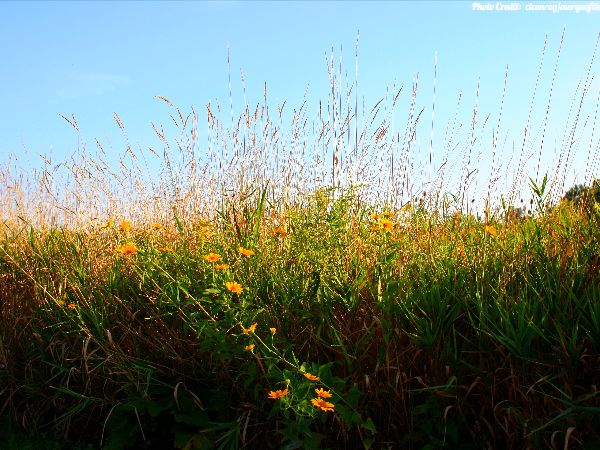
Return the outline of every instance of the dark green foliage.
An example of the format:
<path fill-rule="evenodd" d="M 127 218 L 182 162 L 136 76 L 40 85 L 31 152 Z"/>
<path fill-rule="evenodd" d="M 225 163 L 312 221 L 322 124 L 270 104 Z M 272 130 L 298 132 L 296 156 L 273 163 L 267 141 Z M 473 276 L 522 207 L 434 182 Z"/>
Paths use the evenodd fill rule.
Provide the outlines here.
<path fill-rule="evenodd" d="M 590 186 L 579 184 L 572 187 L 565 193 L 564 198 L 569 201 L 573 202 L 578 205 L 589 209 L 595 204 L 600 203 L 600 180 L 595 179 Z"/>

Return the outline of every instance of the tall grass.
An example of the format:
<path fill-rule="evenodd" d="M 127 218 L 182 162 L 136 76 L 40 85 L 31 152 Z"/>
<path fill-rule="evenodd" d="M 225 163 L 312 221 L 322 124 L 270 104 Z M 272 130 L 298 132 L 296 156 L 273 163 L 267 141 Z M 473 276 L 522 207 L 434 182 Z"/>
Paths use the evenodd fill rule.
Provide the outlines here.
<path fill-rule="evenodd" d="M 352 84 L 334 61 L 333 52 L 326 62 L 332 90 L 312 117 L 305 102 L 293 111 L 285 104 L 270 106 L 265 85 L 262 102 L 224 120 L 219 104 L 207 104 L 206 115 L 182 112 L 165 97 L 157 97 L 169 109 L 172 126 L 152 124 L 161 148 L 134 149 L 128 141 L 124 118 L 114 116 L 128 146 L 116 162 L 100 140 L 94 153 L 83 145 L 68 161 L 56 162 L 47 157 L 41 170 L 27 174 L 13 159 L 1 171 L 0 310 L 1 411 L 20 427 L 60 435 L 64 440 L 114 448 L 541 448 L 578 448 L 600 442 L 600 370 L 599 203 L 559 201 L 573 156 L 580 147 L 597 162 L 596 114 L 585 117 L 592 75 L 589 68 L 552 174 L 533 176 L 527 161 L 544 150 L 551 91 L 541 131 L 532 139 L 529 114 L 516 169 L 501 161 L 503 92 L 497 121 L 489 121 L 476 102 L 468 124 L 457 124 L 462 97 L 458 96 L 456 116 L 447 123 L 441 159 L 436 159 L 434 141 L 435 86 L 433 91 L 431 131 L 426 159 L 419 162 L 418 131 L 424 112 L 418 102 L 419 78 L 410 87 L 406 124 L 396 129 L 394 115 L 404 89 L 394 87 L 367 113 L 359 110 L 358 71 Z M 492 154 L 491 173 L 476 172 L 483 150 Z M 530 175 L 531 206 L 515 202 Z M 489 123 L 495 123 L 490 150 L 481 142 Z M 515 174 L 501 189 L 502 171 Z M 76 117 L 64 118 L 79 133 Z M 597 164 L 585 173 L 592 181 Z M 531 104 L 543 69 L 541 62 Z M 207 121 L 205 142 L 200 122 Z M 169 126 L 179 137 L 168 139 Z"/>

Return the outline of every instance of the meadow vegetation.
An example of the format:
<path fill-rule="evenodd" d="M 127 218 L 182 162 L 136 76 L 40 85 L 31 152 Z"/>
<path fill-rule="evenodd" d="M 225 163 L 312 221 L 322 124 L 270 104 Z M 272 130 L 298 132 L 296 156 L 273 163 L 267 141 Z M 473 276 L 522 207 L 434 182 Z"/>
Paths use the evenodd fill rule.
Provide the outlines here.
<path fill-rule="evenodd" d="M 427 155 L 424 168 L 431 169 L 428 184 L 420 185 L 415 171 L 416 133 L 421 115 L 416 106 L 417 85 L 413 85 L 406 128 L 394 131 L 391 119 L 401 88 L 361 117 L 352 93 L 359 81 L 344 87 L 331 62 L 328 68 L 333 90 L 315 118 L 308 117 L 304 104 L 292 113 L 286 130 L 284 104 L 270 112 L 265 88 L 261 105 L 248 107 L 228 127 L 219 116 L 220 105 L 207 105 L 207 141 L 199 144 L 199 114 L 194 110 L 186 117 L 164 96 L 179 138 L 170 141 L 164 126 L 152 125 L 163 150 L 131 148 L 122 118 L 114 114 L 127 148 L 115 164 L 99 140 L 96 153 L 82 146 L 71 159 L 57 164 L 47 157 L 41 170 L 26 174 L 11 163 L 0 171 L 2 222 L 0 228 L 0 411 L 11 427 L 58 439 L 67 447 L 221 449 L 250 448 L 461 448 L 600 448 L 600 214 L 596 117 L 580 108 L 589 99 L 590 69 L 579 93 L 580 111 L 571 115 L 557 167 L 545 177 L 528 172 L 544 141 L 526 132 L 508 190 L 497 187 L 500 172 L 498 139 L 482 145 L 486 123 L 469 122 L 470 129 L 450 123 L 443 146 L 447 155 L 437 163 Z M 586 184 L 564 193 L 567 169 L 578 147 L 589 152 Z M 475 183 L 476 154 L 481 147 L 490 152 L 492 169 Z M 530 202 L 519 202 L 524 182 L 532 196 Z M 78 131 L 76 117 L 64 117 Z M 577 134 L 592 131 L 584 143 Z"/>

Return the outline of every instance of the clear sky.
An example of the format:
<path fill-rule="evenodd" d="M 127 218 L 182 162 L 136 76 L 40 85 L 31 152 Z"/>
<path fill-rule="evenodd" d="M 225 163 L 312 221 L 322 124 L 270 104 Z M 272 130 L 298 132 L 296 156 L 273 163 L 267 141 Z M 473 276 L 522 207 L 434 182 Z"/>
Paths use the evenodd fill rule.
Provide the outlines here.
<path fill-rule="evenodd" d="M 551 116 L 555 137 L 561 135 L 578 83 L 585 78 L 600 28 L 600 2 L 559 2 L 563 5 L 595 6 L 596 11 L 525 11 L 530 4 L 556 6 L 560 3 L 551 0 L 538 2 L 515 1 L 520 11 L 498 11 L 512 2 L 478 2 L 494 9 L 483 12 L 471 2 L 438 1 L 336 2 L 224 2 L 114 2 L 0 2 L 0 162 L 9 155 L 50 153 L 56 161 L 69 155 L 82 143 L 93 143 L 96 138 L 122 151 L 124 138 L 112 117 L 116 111 L 127 129 L 127 138 L 134 146 L 146 147 L 158 143 L 150 123 L 170 122 L 168 106 L 154 97 L 165 96 L 184 111 L 196 108 L 205 122 L 206 104 L 218 100 L 230 115 L 227 54 L 230 47 L 233 106 L 236 115 L 244 108 L 240 71 L 244 74 L 248 104 L 257 104 L 261 99 L 266 81 L 271 102 L 299 105 L 308 87 L 308 109 L 316 115 L 319 99 L 326 99 L 329 83 L 324 56 L 333 46 L 336 59 L 343 48 L 343 64 L 353 81 L 357 31 L 359 35 L 359 94 L 370 108 L 394 82 L 404 88 L 397 120 L 406 120 L 413 77 L 419 73 L 419 93 L 427 123 L 431 121 L 434 59 L 437 54 L 435 149 L 442 144 L 442 130 L 455 111 L 460 91 L 465 118 L 471 115 L 480 78 L 480 110 L 497 120 L 507 64 L 509 72 L 503 115 L 503 130 L 513 133 L 514 142 L 521 140 L 546 34 L 548 41 L 534 115 L 539 125 L 543 119 L 562 30 L 567 27 L 553 94 Z M 60 115 L 76 115 L 81 132 L 79 136 Z M 593 107 L 600 85 L 596 79 L 590 93 Z M 599 54 L 592 67 L 592 75 L 600 76 Z M 585 159 L 582 155 L 574 170 L 584 171 Z"/>

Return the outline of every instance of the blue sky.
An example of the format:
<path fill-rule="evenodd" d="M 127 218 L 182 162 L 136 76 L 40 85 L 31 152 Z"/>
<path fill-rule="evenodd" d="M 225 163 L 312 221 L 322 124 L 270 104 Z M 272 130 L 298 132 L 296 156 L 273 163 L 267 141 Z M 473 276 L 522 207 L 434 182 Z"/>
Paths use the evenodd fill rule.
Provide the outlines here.
<path fill-rule="evenodd" d="M 405 87 L 398 120 L 405 119 L 413 77 L 419 73 L 419 94 L 426 119 L 430 123 L 434 59 L 437 51 L 436 110 L 436 133 L 433 147 L 442 143 L 441 131 L 454 112 L 460 91 L 466 118 L 474 105 L 477 82 L 480 78 L 480 110 L 484 113 L 498 114 L 507 64 L 509 75 L 503 114 L 503 128 L 514 133 L 513 141 L 521 139 L 546 33 L 548 43 L 534 117 L 541 124 L 549 93 L 549 87 L 563 26 L 566 33 L 553 94 L 551 121 L 555 131 L 564 125 L 578 82 L 584 79 L 600 28 L 600 10 L 588 12 L 563 11 L 559 12 L 524 11 L 531 2 L 516 2 L 522 11 L 475 11 L 472 2 L 411 2 L 407 1 L 369 2 L 112 2 L 0 2 L 0 19 L 0 161 L 6 161 L 8 154 L 29 154 L 22 164 L 35 164 L 35 154 L 52 152 L 54 161 L 66 157 L 83 144 L 91 145 L 96 138 L 115 151 L 122 151 L 125 139 L 144 148 L 158 144 L 150 123 L 169 123 L 169 108 L 154 96 L 162 95 L 186 112 L 193 106 L 205 121 L 206 103 L 218 101 L 229 114 L 227 51 L 230 47 L 233 106 L 238 114 L 244 105 L 240 75 L 243 70 L 248 104 L 260 102 L 266 81 L 270 102 L 299 106 L 308 87 L 308 112 L 318 112 L 318 100 L 326 98 L 329 84 L 324 55 L 333 48 L 337 59 L 342 46 L 344 68 L 354 80 L 356 36 L 359 30 L 359 94 L 369 108 L 394 84 Z M 81 128 L 79 136 L 60 115 L 75 115 Z M 127 130 L 126 139 L 115 124 L 113 113 L 117 111 Z M 600 76 L 599 55 L 591 71 Z M 600 86 L 597 79 L 591 93 L 594 99 Z M 478 2 L 490 5 L 508 5 L 512 2 Z M 577 163 L 581 172 L 586 159 L 582 156 Z M 532 2 L 556 6 L 556 1 Z M 586 5 L 590 2 L 569 2 L 575 5 Z"/>

